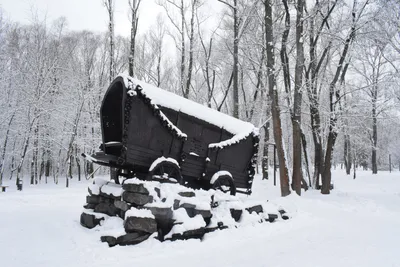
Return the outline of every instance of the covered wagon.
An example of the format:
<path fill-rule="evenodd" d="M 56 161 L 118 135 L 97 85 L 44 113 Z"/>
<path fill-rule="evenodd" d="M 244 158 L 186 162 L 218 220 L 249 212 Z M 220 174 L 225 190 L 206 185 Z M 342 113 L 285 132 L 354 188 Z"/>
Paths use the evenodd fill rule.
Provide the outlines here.
<path fill-rule="evenodd" d="M 233 194 L 237 192 L 250 194 L 255 170 L 258 146 L 258 130 L 251 123 L 245 122 L 164 90 L 126 76 L 120 75 L 111 84 L 105 94 L 100 110 L 102 137 L 101 151 L 97 152 L 92 155 L 82 155 L 88 160 L 111 168 L 111 178 L 118 182 L 118 177 L 137 177 L 141 179 L 154 180 L 165 182 L 177 182 L 195 188 L 202 188 L 207 190 L 211 188 L 227 191 Z"/>

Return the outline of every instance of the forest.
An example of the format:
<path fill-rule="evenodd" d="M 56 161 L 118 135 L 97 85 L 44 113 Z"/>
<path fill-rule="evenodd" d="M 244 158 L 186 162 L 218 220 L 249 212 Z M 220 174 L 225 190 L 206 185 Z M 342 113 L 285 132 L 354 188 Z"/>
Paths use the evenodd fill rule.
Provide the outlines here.
<path fill-rule="evenodd" d="M 53 21 L 33 15 L 30 24 L 24 25 L 7 19 L 0 8 L 0 185 L 6 181 L 22 181 L 24 176 L 30 184 L 63 182 L 68 186 L 69 179 L 85 179 L 108 171 L 83 160 L 80 153 L 91 153 L 97 150 L 101 142 L 99 111 L 102 99 L 108 85 L 118 73 L 124 73 L 245 121 L 249 121 L 260 129 L 259 170 L 266 178 L 272 167 L 273 147 L 276 147 L 279 164 L 279 178 L 282 197 L 294 192 L 301 194 L 303 188 L 320 189 L 322 194 L 329 194 L 332 182 L 331 169 L 342 168 L 356 179 L 356 167 L 362 167 L 376 174 L 380 171 L 400 168 L 400 61 L 400 1 L 394 0 L 155 0 L 164 10 L 159 14 L 151 14 L 155 20 L 149 29 L 140 32 L 141 17 L 150 15 L 141 13 L 141 0 L 126 0 L 126 12 L 130 14 L 131 26 L 130 37 L 117 36 L 114 31 L 114 0 L 103 0 L 103 6 L 109 22 L 102 33 L 68 30 L 68 22 L 64 17 Z"/>

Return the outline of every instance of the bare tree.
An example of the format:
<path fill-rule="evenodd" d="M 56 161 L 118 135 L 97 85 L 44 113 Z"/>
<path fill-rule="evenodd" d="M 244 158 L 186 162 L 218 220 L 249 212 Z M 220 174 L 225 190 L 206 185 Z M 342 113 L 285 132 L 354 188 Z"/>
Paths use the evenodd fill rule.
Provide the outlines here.
<path fill-rule="evenodd" d="M 391 65 L 389 59 L 385 54 L 389 52 L 390 44 L 383 39 L 373 38 L 371 40 L 366 40 L 361 44 L 363 48 L 360 53 L 361 58 L 359 58 L 353 67 L 362 78 L 364 84 L 363 89 L 367 97 L 367 105 L 370 106 L 370 125 L 368 134 L 371 145 L 371 154 L 372 174 L 378 174 L 378 168 L 378 118 L 392 106 L 391 101 L 391 95 L 388 90 L 385 90 L 394 74 L 392 64 Z M 384 97 L 386 93 L 388 96 Z"/>
<path fill-rule="evenodd" d="M 356 35 L 357 24 L 368 2 L 368 0 L 363 3 L 357 15 L 357 1 L 353 0 L 353 7 L 351 13 L 352 21 L 350 30 L 345 40 L 343 48 L 340 54 L 340 57 L 332 80 L 329 85 L 329 115 L 328 134 L 325 154 L 324 163 L 324 169 L 322 177 L 322 181 L 321 194 L 330 194 L 331 178 L 331 171 L 333 151 L 338 133 L 337 124 L 340 112 L 341 96 L 341 87 L 337 85 L 339 79 L 343 81 L 347 70 L 345 62 L 351 45 Z"/>
<path fill-rule="evenodd" d="M 239 86 L 238 82 L 239 76 L 238 70 L 239 60 L 239 22 L 238 9 L 237 0 L 235 0 L 231 3 L 221 0 L 217 0 L 222 3 L 223 3 L 229 7 L 232 11 L 233 23 L 233 69 L 232 73 L 233 85 L 233 116 L 239 119 Z"/>
<path fill-rule="evenodd" d="M 272 8 L 272 4 L 271 0 L 264 0 L 265 16 L 265 38 L 267 57 L 267 77 L 270 99 L 271 97 L 271 108 L 273 123 L 273 128 L 275 143 L 277 150 L 279 161 L 281 195 L 286 196 L 290 194 L 289 180 L 288 175 L 288 171 L 283 144 L 279 102 L 278 93 L 276 86 L 276 80 L 275 61 L 273 41 L 273 29 Z"/>
<path fill-rule="evenodd" d="M 129 75 L 132 76 L 134 75 L 134 68 L 135 50 L 136 38 L 138 26 L 139 17 L 138 15 L 138 11 L 141 1 L 142 0 L 129 0 L 129 4 L 131 11 L 131 37 L 130 44 L 129 65 Z"/>
<path fill-rule="evenodd" d="M 109 33 L 109 81 L 111 82 L 114 78 L 115 74 L 114 55 L 114 5 L 113 0 L 104 0 L 104 4 L 107 10 L 109 18 L 109 27 L 108 25 Z"/>
<path fill-rule="evenodd" d="M 160 0 L 156 2 L 164 8 L 168 17 L 174 28 L 178 31 L 179 35 L 180 43 L 178 47 L 178 41 L 174 40 L 178 48 L 179 47 L 181 59 L 180 62 L 180 88 L 182 93 L 185 98 L 189 98 L 189 92 L 187 87 L 185 87 L 186 65 L 186 51 L 185 38 L 186 32 L 185 34 L 186 20 L 185 15 L 187 7 L 184 4 L 184 0 Z M 178 10 L 180 18 L 177 22 L 172 13 L 171 7 L 175 8 Z"/>

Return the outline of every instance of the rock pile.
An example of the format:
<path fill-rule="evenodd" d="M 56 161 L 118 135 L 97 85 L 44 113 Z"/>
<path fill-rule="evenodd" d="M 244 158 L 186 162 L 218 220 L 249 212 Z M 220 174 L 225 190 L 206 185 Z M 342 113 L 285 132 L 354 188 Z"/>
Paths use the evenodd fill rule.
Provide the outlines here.
<path fill-rule="evenodd" d="M 107 242 L 109 246 L 122 245 L 132 245 L 137 244 L 147 239 L 152 235 L 161 241 L 168 240 L 178 240 L 194 238 L 202 238 L 206 233 L 221 229 L 256 223 L 271 222 L 281 219 L 285 220 L 290 217 L 282 210 L 278 210 L 274 205 L 267 203 L 260 204 L 242 200 L 238 197 L 228 195 L 218 191 L 193 190 L 177 184 L 144 181 L 135 178 L 126 180 L 120 185 L 97 178 L 88 188 L 89 194 L 86 199 L 86 204 L 80 218 L 81 225 L 90 229 L 99 225 L 103 226 L 108 224 L 112 231 L 104 232 L 101 241 Z"/>

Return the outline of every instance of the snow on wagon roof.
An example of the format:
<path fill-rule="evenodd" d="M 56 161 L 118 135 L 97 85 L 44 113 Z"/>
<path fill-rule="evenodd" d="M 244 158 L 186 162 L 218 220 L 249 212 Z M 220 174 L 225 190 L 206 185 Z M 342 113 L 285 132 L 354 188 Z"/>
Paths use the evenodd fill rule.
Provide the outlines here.
<path fill-rule="evenodd" d="M 235 135 L 247 135 L 253 132 L 257 133 L 257 130 L 253 124 L 235 118 L 223 113 L 200 104 L 177 95 L 173 93 L 141 81 L 124 74 L 118 75 L 123 78 L 126 87 L 129 88 L 128 80 L 135 85 L 140 85 L 143 89 L 144 94 L 151 99 L 152 103 L 160 106 L 182 112 L 224 129 Z"/>

